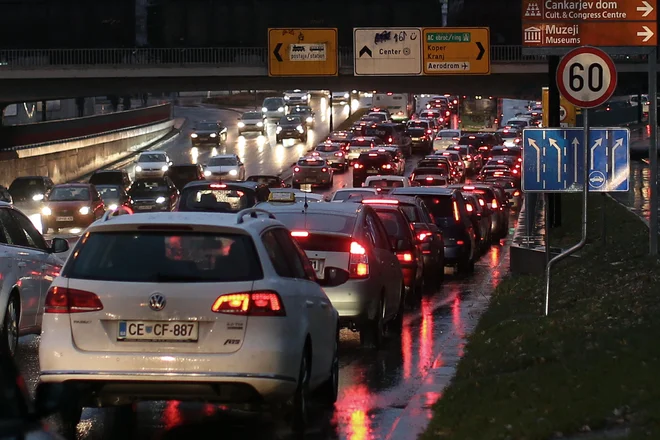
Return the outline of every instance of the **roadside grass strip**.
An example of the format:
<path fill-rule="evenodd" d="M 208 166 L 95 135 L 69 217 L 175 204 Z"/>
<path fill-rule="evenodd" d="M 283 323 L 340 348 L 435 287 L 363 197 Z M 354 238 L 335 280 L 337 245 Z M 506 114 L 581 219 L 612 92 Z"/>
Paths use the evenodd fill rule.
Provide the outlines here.
<path fill-rule="evenodd" d="M 446 439 L 458 440 L 584 438 L 660 439 L 660 273 L 658 261 L 648 257 L 648 228 L 635 215 L 608 197 L 590 195 L 588 243 L 577 258 L 568 258 L 554 267 L 551 280 L 550 316 L 544 317 L 545 279 L 539 276 L 522 276 L 505 279 L 497 287 L 475 331 L 469 338 L 465 354 L 459 363 L 455 377 L 433 408 L 434 415 L 421 440 Z M 562 195 L 562 227 L 550 231 L 553 245 L 566 248 L 578 242 L 580 237 L 581 205 L 580 195 Z M 603 202 L 607 217 L 607 245 L 601 244 Z"/>

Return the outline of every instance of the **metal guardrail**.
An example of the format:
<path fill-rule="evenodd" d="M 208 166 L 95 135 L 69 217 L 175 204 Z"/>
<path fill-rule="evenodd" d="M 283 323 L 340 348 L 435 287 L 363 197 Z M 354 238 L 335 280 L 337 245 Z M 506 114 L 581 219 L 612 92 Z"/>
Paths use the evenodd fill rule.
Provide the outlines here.
<path fill-rule="evenodd" d="M 123 66 L 134 68 L 145 67 L 198 67 L 203 66 L 226 67 L 266 67 L 268 60 L 268 49 L 264 47 L 218 47 L 216 48 L 128 48 L 106 49 L 30 49 L 0 50 L 0 70 L 26 70 L 48 68 L 68 68 L 91 67 L 119 68 Z M 546 61 L 546 57 L 542 55 L 523 55 L 522 45 L 490 45 L 491 63 L 542 63 Z M 338 55 L 340 68 L 349 68 L 353 66 L 353 48 L 341 47 Z M 646 55 L 614 55 L 613 60 L 622 63 L 646 63 Z"/>

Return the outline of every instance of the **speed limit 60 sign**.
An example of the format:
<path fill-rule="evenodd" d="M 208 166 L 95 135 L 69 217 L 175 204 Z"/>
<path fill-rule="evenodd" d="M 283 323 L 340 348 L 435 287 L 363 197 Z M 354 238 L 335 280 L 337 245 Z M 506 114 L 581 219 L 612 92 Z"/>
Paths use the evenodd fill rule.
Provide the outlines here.
<path fill-rule="evenodd" d="M 612 96 L 617 84 L 617 76 L 615 64 L 606 52 L 593 47 L 580 47 L 569 52 L 562 58 L 557 69 L 556 78 L 558 89 L 565 99 L 577 107 L 586 108 L 598 107 L 603 104 Z"/>

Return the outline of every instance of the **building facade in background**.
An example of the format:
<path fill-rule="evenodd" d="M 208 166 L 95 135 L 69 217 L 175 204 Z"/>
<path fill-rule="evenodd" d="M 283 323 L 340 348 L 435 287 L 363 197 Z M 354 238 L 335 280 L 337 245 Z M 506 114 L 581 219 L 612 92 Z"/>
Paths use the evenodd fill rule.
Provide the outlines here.
<path fill-rule="evenodd" d="M 521 45 L 521 20 L 522 0 L 508 0 L 504 1 L 486 0 L 448 0 L 448 26 L 467 27 L 490 27 L 491 44 L 498 45 Z"/>

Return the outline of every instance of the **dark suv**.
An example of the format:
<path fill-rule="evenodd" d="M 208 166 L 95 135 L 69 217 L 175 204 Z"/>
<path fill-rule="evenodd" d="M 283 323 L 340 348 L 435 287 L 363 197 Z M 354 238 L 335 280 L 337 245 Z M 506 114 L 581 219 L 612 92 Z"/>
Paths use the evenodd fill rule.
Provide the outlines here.
<path fill-rule="evenodd" d="M 460 191 L 453 188 L 431 187 L 410 187 L 408 188 L 398 188 L 393 191 L 393 195 L 404 195 L 420 197 L 429 209 L 434 218 L 436 224 L 442 232 L 444 240 L 444 257 L 445 265 L 457 265 L 459 273 L 473 272 L 475 262 L 478 257 L 478 248 L 476 232 L 466 208 L 464 199 Z"/>
<path fill-rule="evenodd" d="M 493 211 L 491 232 L 493 240 L 499 242 L 500 239 L 504 238 L 508 235 L 510 206 L 505 192 L 502 188 L 496 189 L 496 185 L 492 184 L 476 184 L 460 185 L 450 185 L 450 187 L 464 192 L 475 192 L 484 196 L 485 202 L 489 204 L 492 211 Z"/>
<path fill-rule="evenodd" d="M 127 191 L 130 187 L 132 183 L 131 179 L 127 171 L 123 170 L 98 170 L 93 173 L 89 179 L 89 183 L 95 185 L 118 185 L 123 187 Z"/>
<path fill-rule="evenodd" d="M 201 164 L 182 164 L 180 165 L 174 165 L 170 166 L 166 174 L 172 180 L 176 187 L 180 190 L 192 181 L 205 180 L 203 168 Z"/>
<path fill-rule="evenodd" d="M 407 132 L 405 124 L 395 123 L 379 123 L 365 127 L 363 135 L 366 136 L 374 136 L 379 138 L 387 145 L 396 145 L 406 157 L 410 157 L 412 154 L 412 142 L 411 138 Z"/>
<path fill-rule="evenodd" d="M 360 155 L 353 165 L 353 187 L 361 187 L 367 177 L 378 175 L 397 175 L 397 165 L 392 163 L 392 156 L 387 152 L 379 152 L 376 150 L 372 150 L 361 154 Z"/>

